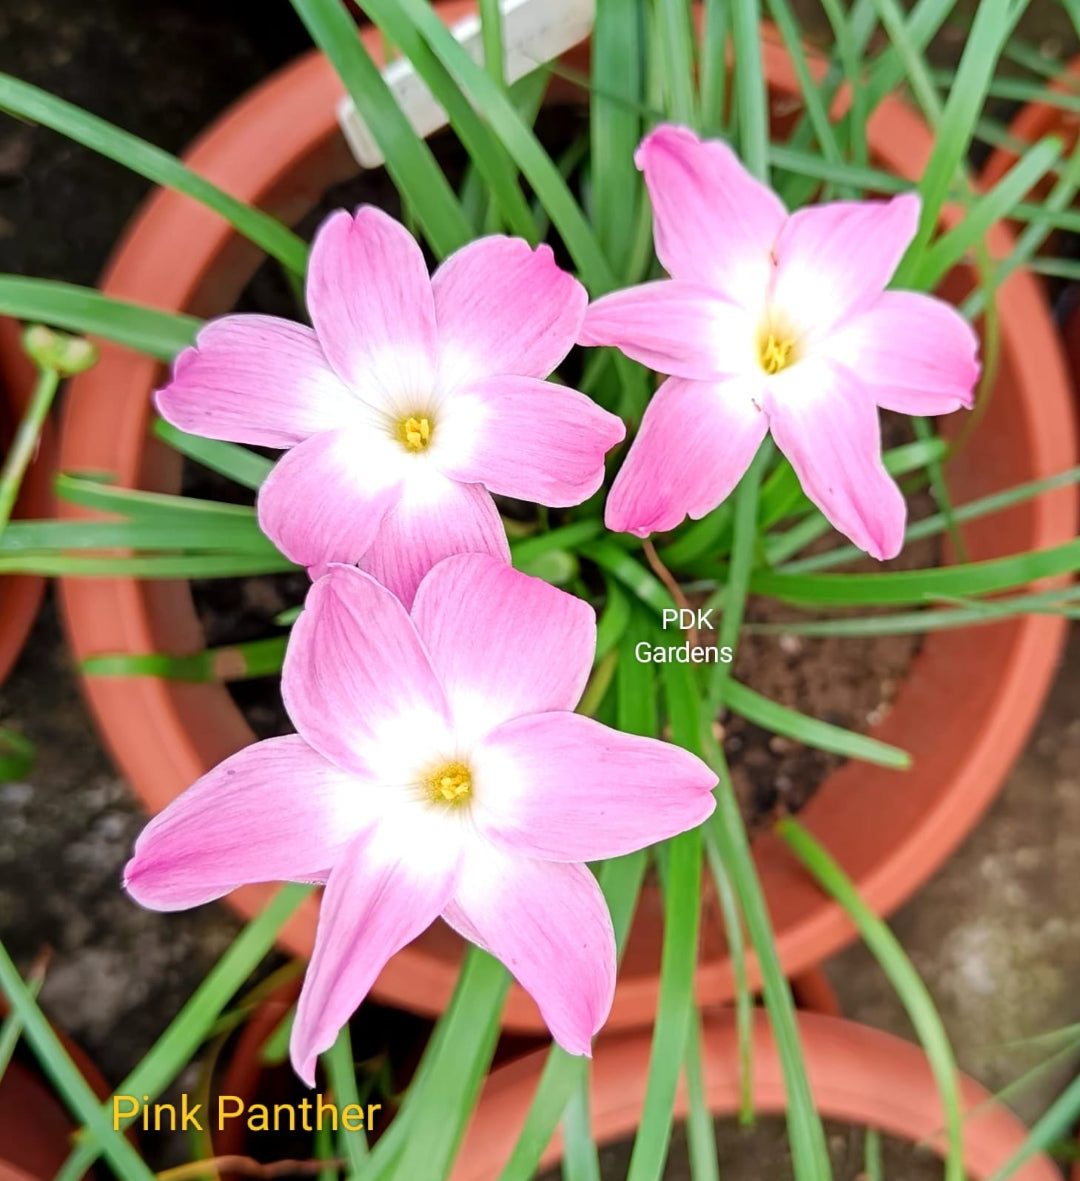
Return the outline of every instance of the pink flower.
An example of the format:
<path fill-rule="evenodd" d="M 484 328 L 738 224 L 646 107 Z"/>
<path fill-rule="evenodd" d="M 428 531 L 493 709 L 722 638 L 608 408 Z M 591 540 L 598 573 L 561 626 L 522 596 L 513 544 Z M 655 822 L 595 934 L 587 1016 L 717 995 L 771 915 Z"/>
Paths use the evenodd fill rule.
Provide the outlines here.
<path fill-rule="evenodd" d="M 242 884 L 279 879 L 326 882 L 317 937 L 293 1031 L 292 1056 L 297 1072 L 311 1085 L 317 1055 L 330 1046 L 389 958 L 439 917 L 502 960 L 535 999 L 556 1040 L 571 1053 L 586 1054 L 613 1000 L 615 957 L 610 917 L 597 883 L 583 862 L 621 855 L 696 826 L 712 812 L 715 775 L 696 756 L 665 742 L 623 734 L 573 712 L 588 677 L 595 649 L 595 618 L 589 605 L 486 555 L 461 555 L 438 564 L 418 588 L 411 616 L 393 595 L 355 567 L 335 566 L 313 586 L 293 634 L 283 673 L 283 697 L 299 734 L 258 743 L 225 760 L 151 821 L 138 840 L 124 883 L 138 902 L 159 910 L 184 909 L 220 897 Z"/>
<path fill-rule="evenodd" d="M 176 362 L 171 382 L 157 394 L 157 409 L 171 424 L 198 435 L 289 450 L 264 485 L 258 498 L 259 524 L 285 554 L 318 576 L 330 562 L 358 563 L 408 603 L 423 575 L 441 558 L 460 552 L 487 552 L 509 560 L 506 538 L 491 492 L 556 507 L 579 504 L 601 487 L 604 454 L 625 435 L 623 423 L 578 392 L 544 381 L 574 345 L 588 299 L 579 282 L 558 267 L 548 246 L 533 250 L 523 240 L 492 236 L 471 243 L 446 260 L 430 278 L 420 248 L 401 225 L 374 207 L 361 207 L 353 218 L 341 210 L 324 221 L 311 250 L 306 300 L 314 328 L 268 316 L 234 315 L 209 323 Z"/>
<path fill-rule="evenodd" d="M 748 174 L 728 147 L 676 126 L 661 126 L 644 139 L 634 159 L 644 173 L 654 209 L 656 254 L 672 278 L 610 294 L 589 307 L 579 341 L 588 345 L 615 345 L 629 356 L 669 376 L 655 396 L 607 501 L 607 526 L 641 536 L 673 528 L 687 515 L 700 519 L 726 498 L 743 475 L 768 430 L 797 473 L 806 493 L 834 526 L 879 560 L 894 556 L 901 549 L 906 512 L 903 497 L 882 466 L 877 406 L 914 415 L 938 415 L 971 405 L 979 370 L 976 335 L 955 309 L 929 295 L 884 290 L 917 228 L 920 202 L 910 193 L 889 201 L 841 202 L 803 209 L 790 215 L 774 192 Z"/>

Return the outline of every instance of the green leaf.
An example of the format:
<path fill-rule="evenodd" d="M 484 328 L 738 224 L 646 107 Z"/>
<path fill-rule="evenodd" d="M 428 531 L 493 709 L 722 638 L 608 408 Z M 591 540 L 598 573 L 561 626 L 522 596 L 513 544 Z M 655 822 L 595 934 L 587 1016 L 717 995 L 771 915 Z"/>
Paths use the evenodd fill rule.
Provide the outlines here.
<path fill-rule="evenodd" d="M 925 253 L 912 278 L 913 286 L 921 290 L 933 290 L 939 282 L 989 230 L 999 220 L 1009 217 L 1015 207 L 1051 169 L 1061 155 L 1061 141 L 1049 136 L 1031 148 L 993 189 L 974 201 L 959 224 L 939 238 Z"/>
<path fill-rule="evenodd" d="M 340 1031 L 331 1049 L 323 1055 L 322 1059 L 334 1098 L 339 1110 L 351 1105 L 359 1105 L 360 1099 L 357 1084 L 349 1027 L 347 1022 Z M 338 1134 L 338 1144 L 347 1163 L 354 1176 L 360 1176 L 369 1154 L 366 1136 L 362 1130 L 348 1130 L 342 1124 Z"/>
<path fill-rule="evenodd" d="M 470 56 L 424 0 L 399 0 L 400 6 L 473 103 L 481 110 L 503 145 L 526 178 L 563 239 L 586 284 L 594 295 L 613 289 L 616 281 L 591 227 L 555 164 L 516 110 L 506 94 Z M 315 0 L 293 0 L 306 5 Z"/>
<path fill-rule="evenodd" d="M 911 764 L 910 756 L 903 750 L 867 736 L 809 717 L 773 701 L 735 680 L 728 680 L 724 690 L 724 702 L 735 713 L 764 728 L 816 748 L 896 770 L 907 770 Z"/>
<path fill-rule="evenodd" d="M 176 157 L 52 94 L 0 72 L 0 110 L 52 129 L 114 161 L 152 182 L 183 193 L 220 215 L 241 234 L 298 275 L 303 275 L 306 268 L 307 246 L 299 237 L 275 218 L 236 199 L 180 162 Z"/>
<path fill-rule="evenodd" d="M 690 1033 L 687 1039 L 685 1069 L 688 1104 L 686 1129 L 691 1181 L 720 1181 L 720 1174 L 714 1121 L 708 1105 L 703 1074 L 702 1029 L 700 1016 L 695 1014 Z"/>
<path fill-rule="evenodd" d="M 1008 590 L 1042 578 L 1068 573 L 1080 568 L 1080 540 L 1074 540 L 1054 547 L 1001 558 L 924 570 L 863 574 L 797 574 L 760 570 L 751 575 L 751 590 L 791 603 L 833 607 L 846 606 L 881 606 L 915 604 L 949 596 L 975 596 Z"/>
<path fill-rule="evenodd" d="M 697 113 L 695 107 L 693 81 L 695 75 L 694 52 L 694 35 L 690 5 L 672 0 L 662 1 L 658 6 L 656 21 L 657 50 L 662 67 L 662 76 L 666 92 L 665 114 L 673 121 L 692 127 L 697 126 Z"/>
<path fill-rule="evenodd" d="M 945 1028 L 931 996 L 899 942 L 884 922 L 870 910 L 840 866 L 797 820 L 787 817 L 777 824 L 776 831 L 828 895 L 838 902 L 858 929 L 866 945 L 873 954 L 902 1002 L 925 1050 L 938 1086 L 944 1111 L 948 1148 L 945 1173 L 946 1181 L 964 1181 L 963 1119 L 955 1061 Z"/>
<path fill-rule="evenodd" d="M 51 520 L 13 522 L 0 537 L 0 557 L 13 554 L 33 555 L 36 551 L 56 551 L 136 549 L 146 551 L 210 550 L 271 556 L 279 552 L 259 529 L 253 517 L 247 519 L 211 516 L 195 517 L 173 518 L 166 523 L 159 519 L 116 522 Z"/>
<path fill-rule="evenodd" d="M 127 1181 L 153 1181 L 155 1175 L 141 1159 L 133 1147 L 113 1126 L 111 1115 L 100 1107 L 92 1089 L 80 1073 L 37 1004 L 32 991 L 22 979 L 4 947 L 0 943 L 0 987 L 7 996 L 23 1027 L 25 1039 L 33 1050 L 46 1074 L 60 1093 L 69 1109 L 93 1131 L 100 1141 L 103 1153 L 116 1172 Z"/>
<path fill-rule="evenodd" d="M 769 109 L 760 40 L 760 5 L 757 0 L 743 0 L 731 6 L 732 33 L 734 52 L 734 81 L 739 150 L 744 164 L 755 177 L 767 182 L 769 178 Z"/>
<path fill-rule="evenodd" d="M 597 0 L 592 42 L 592 84 L 590 94 L 590 150 L 591 216 L 602 249 L 614 273 L 628 279 L 639 208 L 642 204 L 642 183 L 633 158 L 641 136 L 642 122 L 639 110 L 644 96 L 643 51 L 643 10 L 636 0 Z"/>
<path fill-rule="evenodd" d="M 564 1148 L 562 1164 L 562 1181 L 601 1181 L 600 1165 L 596 1146 L 591 1133 L 588 1080 L 586 1071 L 579 1071 L 580 1077 L 566 1106 L 563 1117 Z"/>
<path fill-rule="evenodd" d="M 0 727 L 0 783 L 23 779 L 32 768 L 35 757 L 34 745 L 20 733 L 5 727 Z"/>
<path fill-rule="evenodd" d="M 1019 504 L 1045 492 L 1080 482 L 1080 467 L 1076 467 L 1056 475 L 1018 485 L 1005 491 L 987 496 L 954 508 L 955 521 L 964 522 Z M 856 546 L 850 545 L 835 548 L 822 553 L 786 563 L 782 568 L 784 572 L 791 573 L 822 569 L 865 558 L 865 553 Z M 941 533 L 946 528 L 946 515 L 940 512 L 909 525 L 905 533 L 905 544 Z"/>
<path fill-rule="evenodd" d="M 162 653 L 138 654 L 103 654 L 86 658 L 82 663 L 82 671 L 88 676 L 148 676 L 187 682 L 222 683 L 279 674 L 282 668 L 289 637 L 279 636 L 227 646 L 210 648 L 185 656 L 175 656 Z"/>
<path fill-rule="evenodd" d="M 351 13 L 341 0 L 291 0 L 294 7 L 318 47 L 326 53 L 385 158 L 387 170 L 438 256 L 443 257 L 468 242 L 473 235 L 466 215 L 427 144 L 415 132 L 362 43 Z"/>
<path fill-rule="evenodd" d="M 39 322 L 77 333 L 98 336 L 164 361 L 170 361 L 183 349 L 193 343 L 201 321 L 192 316 L 166 312 L 113 299 L 90 289 L 63 282 L 0 274 L 0 313 L 26 321 Z"/>
<path fill-rule="evenodd" d="M 956 172 L 963 164 L 971 143 L 975 124 L 981 112 L 996 63 L 1021 10 L 1009 0 L 984 0 L 978 8 L 970 35 L 965 44 L 955 82 L 949 92 L 939 124 L 935 128 L 934 146 L 919 186 L 923 201 L 919 227 L 914 240 L 894 279 L 896 286 L 905 287 L 913 270 L 921 264 L 922 253 L 936 228 Z"/>
<path fill-rule="evenodd" d="M 1061 588 L 1052 591 L 987 602 L 980 601 L 953 609 L 926 609 L 919 611 L 849 618 L 796 621 L 774 625 L 752 625 L 748 630 L 761 633 L 812 636 L 849 636 L 921 634 L 961 627 L 983 625 L 1025 614 L 1061 614 L 1071 616 L 1072 612 L 1066 605 L 1072 605 L 1080 596 L 1078 588 Z"/>
<path fill-rule="evenodd" d="M 202 579 L 247 577 L 292 571 L 300 568 L 279 553 L 252 553 L 239 551 L 227 553 L 204 553 L 123 557 L 106 557 L 43 553 L 11 554 L 0 555 L 0 573 L 36 574 L 51 577 L 100 577 L 107 578 L 128 577 L 140 579 Z"/>
<path fill-rule="evenodd" d="M 204 523 L 225 528 L 250 529 L 256 522 L 254 509 L 250 506 L 229 504 L 217 501 L 185 496 L 150 492 L 109 485 L 87 475 L 61 473 L 56 479 L 55 488 L 58 498 L 84 508 L 117 514 L 137 522 L 157 522 L 164 530 L 183 523 Z M 37 525 L 45 522 L 26 522 Z"/>
<path fill-rule="evenodd" d="M 156 419 L 153 426 L 154 434 L 185 456 L 249 489 L 258 490 L 269 474 L 273 466 L 273 461 L 241 445 L 202 437 L 184 432 L 161 419 Z"/>
<path fill-rule="evenodd" d="M 709 760 L 720 779 L 717 810 L 706 823 L 735 889 L 752 944 L 757 955 L 765 999 L 783 1075 L 787 1100 L 787 1123 L 795 1181 L 831 1181 L 831 1163 L 824 1132 L 809 1086 L 790 986 L 781 968 L 772 926 L 724 756 L 718 745 L 707 735 Z"/>
<path fill-rule="evenodd" d="M 440 1037 L 429 1045 L 421 1071 L 413 1081 L 395 1123 L 403 1121 L 408 1133 L 394 1177 L 408 1177 L 412 1181 L 443 1181 L 449 1170 L 473 1109 L 498 1038 L 500 1013 L 511 978 L 499 961 L 474 946 L 467 953 L 456 991 L 440 1023 Z"/>
<path fill-rule="evenodd" d="M 518 181 L 517 173 L 505 151 L 439 59 L 434 54 L 395 0 L 366 0 L 365 10 L 370 19 L 396 44 L 447 114 L 450 123 L 469 155 L 512 233 L 535 245 L 539 239 L 536 223 Z M 486 53 L 490 49 L 501 89 L 502 54 L 498 4 L 494 4 L 494 17 L 487 10 L 483 15 L 482 28 Z M 494 30 L 494 46 L 487 46 Z"/>

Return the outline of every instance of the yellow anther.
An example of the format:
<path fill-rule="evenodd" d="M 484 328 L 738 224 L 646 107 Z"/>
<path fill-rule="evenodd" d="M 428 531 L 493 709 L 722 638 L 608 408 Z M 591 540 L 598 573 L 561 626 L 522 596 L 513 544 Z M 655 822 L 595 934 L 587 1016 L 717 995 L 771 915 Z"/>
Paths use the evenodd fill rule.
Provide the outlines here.
<path fill-rule="evenodd" d="M 432 434 L 432 423 L 427 415 L 416 415 L 402 419 L 398 425 L 398 437 L 407 449 L 414 452 L 423 451 L 429 446 Z"/>
<path fill-rule="evenodd" d="M 792 364 L 795 359 L 794 355 L 796 342 L 793 337 L 779 338 L 771 330 L 762 335 L 759 351 L 759 358 L 760 364 L 765 373 L 771 375 L 777 374 Z"/>
<path fill-rule="evenodd" d="M 466 803 L 471 796 L 473 787 L 471 772 L 466 764 L 458 762 L 441 765 L 425 779 L 430 799 L 434 802 L 457 807 Z"/>

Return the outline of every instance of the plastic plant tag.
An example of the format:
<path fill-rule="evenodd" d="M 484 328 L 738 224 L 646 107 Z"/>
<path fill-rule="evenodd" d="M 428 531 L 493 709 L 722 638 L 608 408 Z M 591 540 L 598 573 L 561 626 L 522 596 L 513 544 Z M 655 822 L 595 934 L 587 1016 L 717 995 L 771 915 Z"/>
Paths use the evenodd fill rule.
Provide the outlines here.
<path fill-rule="evenodd" d="M 590 34 L 595 14 L 595 0 L 503 0 L 504 75 L 508 84 L 514 82 L 578 44 Z M 381 73 L 415 131 L 425 139 L 448 123 L 446 113 L 407 59 L 397 58 L 388 64 Z M 344 97 L 338 107 L 339 123 L 357 161 L 365 168 L 379 167 L 385 160 L 372 134 L 350 98 Z M 480 17 L 473 14 L 450 26 L 452 33 L 478 63 L 483 61 Z"/>

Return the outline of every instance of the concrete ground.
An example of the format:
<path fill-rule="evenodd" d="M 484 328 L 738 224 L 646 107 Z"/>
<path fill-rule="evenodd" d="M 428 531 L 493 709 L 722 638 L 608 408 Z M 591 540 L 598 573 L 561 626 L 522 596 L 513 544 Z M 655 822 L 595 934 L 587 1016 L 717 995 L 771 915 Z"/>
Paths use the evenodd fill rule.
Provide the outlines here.
<path fill-rule="evenodd" d="M 0 689 L 0 722 L 16 724 L 39 746 L 40 760 L 27 782 L 0 786 L 0 936 L 24 964 L 46 943 L 55 949 L 43 1000 L 53 1017 L 86 1046 L 113 1082 L 129 1069 L 225 946 L 236 925 L 222 908 L 210 907 L 191 915 L 159 916 L 138 910 L 119 891 L 119 872 L 143 819 L 102 751 L 81 701 L 52 607 L 45 608 L 13 677 Z M 893 926 L 932 990 L 964 1068 L 996 1090 L 1032 1065 L 1031 1054 L 1007 1043 L 1080 1021 L 1080 718 L 1080 635 L 1076 633 L 1038 731 L 991 812 L 933 881 L 893 918 Z M 90 7 L 77 0 L 6 0 L 0 7 L 0 68 L 50 88 L 171 149 L 179 149 L 229 101 L 306 44 L 286 3 L 258 8 L 234 0 L 104 0 Z M 145 187 L 140 180 L 54 136 L 0 117 L 0 269 L 91 283 Z M 911 1036 L 897 1000 L 865 951 L 852 947 L 826 967 L 851 1018 Z M 1066 1059 L 1010 1100 L 1029 1121 L 1045 1109 L 1077 1065 Z M 1046 32 L 1059 35 L 1057 6 L 1048 3 Z"/>

